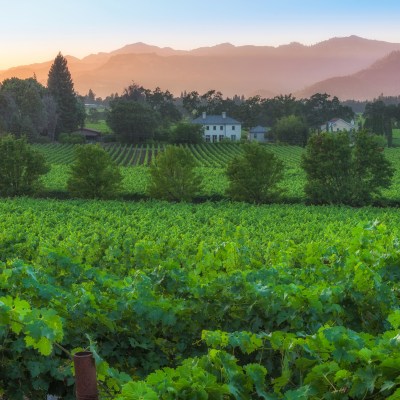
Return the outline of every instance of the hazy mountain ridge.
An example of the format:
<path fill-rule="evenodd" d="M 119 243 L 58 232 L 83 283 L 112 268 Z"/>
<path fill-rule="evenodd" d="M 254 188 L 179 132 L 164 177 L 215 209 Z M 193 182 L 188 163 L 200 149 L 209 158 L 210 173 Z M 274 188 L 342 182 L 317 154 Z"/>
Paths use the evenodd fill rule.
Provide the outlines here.
<path fill-rule="evenodd" d="M 168 47 L 161 48 L 140 42 L 128 45 L 108 53 L 103 52 L 89 55 L 81 59 L 71 56 L 67 56 L 69 68 L 78 93 L 85 94 L 90 88 L 99 96 L 104 97 L 116 92 L 121 93 L 132 81 L 151 89 L 159 86 L 164 90 L 168 89 L 176 95 L 185 90 L 196 90 L 201 93 L 210 89 L 220 90 L 226 97 L 236 94 L 248 96 L 260 93 L 280 94 L 293 93 L 302 97 L 313 90 L 337 95 L 342 99 L 351 98 L 358 99 L 375 97 L 382 92 L 388 95 L 398 95 L 400 85 L 392 85 L 391 92 L 387 92 L 388 86 L 386 82 L 391 79 L 396 79 L 395 67 L 389 67 L 394 62 L 388 54 L 394 51 L 400 51 L 400 43 L 391 43 L 366 39 L 355 36 L 341 38 L 333 38 L 308 47 L 299 43 L 292 43 L 276 47 L 247 45 L 237 46 L 227 43 L 190 50 L 178 50 Z M 28 78 L 35 74 L 40 83 L 46 84 L 48 72 L 52 61 L 17 67 L 0 72 L 0 81 L 10 77 Z M 364 87 L 368 78 L 374 81 L 367 84 L 368 88 Z M 381 72 L 370 75 L 373 69 Z M 378 75 L 386 78 L 374 80 Z M 376 89 L 381 83 L 384 87 Z"/>
<path fill-rule="evenodd" d="M 400 51 L 397 50 L 392 52 L 388 55 L 378 60 L 368 67 L 354 74 L 339 77 L 335 77 L 319 82 L 295 94 L 301 97 L 307 97 L 317 92 L 323 93 L 324 92 L 336 95 L 340 98 L 345 99 L 370 99 L 375 98 L 382 94 L 386 96 L 396 96 L 400 94 L 400 80 L 399 76 L 400 66 Z"/>

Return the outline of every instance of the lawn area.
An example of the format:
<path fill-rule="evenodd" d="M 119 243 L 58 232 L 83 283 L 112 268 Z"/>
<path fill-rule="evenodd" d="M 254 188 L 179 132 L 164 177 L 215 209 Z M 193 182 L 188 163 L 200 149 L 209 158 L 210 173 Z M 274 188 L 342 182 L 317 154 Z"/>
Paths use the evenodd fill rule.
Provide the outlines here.
<path fill-rule="evenodd" d="M 112 131 L 106 123 L 106 121 L 104 120 L 99 120 L 99 121 L 95 123 L 91 122 L 85 122 L 85 128 L 96 130 L 102 133 L 113 133 Z"/>

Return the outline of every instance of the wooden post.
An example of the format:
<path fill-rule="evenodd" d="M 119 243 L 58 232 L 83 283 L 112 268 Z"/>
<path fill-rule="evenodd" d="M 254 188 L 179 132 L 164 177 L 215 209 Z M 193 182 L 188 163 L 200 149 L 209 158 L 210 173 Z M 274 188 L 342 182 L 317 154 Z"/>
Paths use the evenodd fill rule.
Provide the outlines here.
<path fill-rule="evenodd" d="M 95 362 L 92 353 L 88 351 L 83 352 L 79 352 L 74 355 L 75 378 L 76 386 L 76 400 L 99 400 L 98 394 Z"/>

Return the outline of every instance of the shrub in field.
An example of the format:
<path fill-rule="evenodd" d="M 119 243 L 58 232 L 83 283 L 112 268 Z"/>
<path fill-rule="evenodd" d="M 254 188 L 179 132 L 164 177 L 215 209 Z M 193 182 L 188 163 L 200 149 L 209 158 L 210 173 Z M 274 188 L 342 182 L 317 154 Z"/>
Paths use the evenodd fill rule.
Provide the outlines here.
<path fill-rule="evenodd" d="M 118 167 L 114 164 L 109 155 L 101 146 L 92 144 L 76 147 L 76 158 L 70 169 L 70 175 L 67 184 L 69 192 L 75 197 L 105 199 L 115 197 L 121 186 L 122 176 Z"/>
<path fill-rule="evenodd" d="M 227 189 L 227 195 L 233 199 L 239 201 L 245 201 L 255 203 L 265 203 L 274 201 L 280 196 L 281 190 L 278 186 L 283 178 L 283 163 L 277 157 L 277 156 L 269 151 L 264 147 L 256 143 L 243 145 L 244 154 L 240 156 L 236 156 L 228 165 L 226 172 L 229 181 L 229 185 Z"/>
<path fill-rule="evenodd" d="M 281 142 L 296 145 L 300 145 L 304 147 L 306 145 L 308 136 L 308 127 L 304 121 L 299 117 L 294 115 L 290 115 L 281 118 L 277 121 L 273 129 L 273 132 L 276 138 Z"/>
<path fill-rule="evenodd" d="M 356 136 L 355 144 L 353 150 L 353 171 L 354 176 L 353 189 L 353 201 L 357 204 L 365 204 L 369 203 L 375 198 L 379 198 L 381 194 L 381 189 L 390 187 L 394 173 L 394 169 L 390 161 L 385 158 L 384 151 L 384 138 L 380 136 L 368 134 L 367 132 L 358 132 Z"/>
<path fill-rule="evenodd" d="M 382 144 L 379 137 L 365 132 L 359 132 L 354 135 L 353 142 L 347 132 L 339 132 L 337 133 L 324 133 L 312 136 L 309 141 L 305 153 L 302 158 L 302 166 L 306 174 L 305 192 L 310 202 L 318 204 L 337 204 L 362 205 L 370 203 L 374 198 L 379 197 L 382 188 L 386 188 L 390 186 L 394 171 L 390 163 L 384 156 Z"/>
<path fill-rule="evenodd" d="M 334 133 L 324 133 L 312 136 L 309 140 L 306 151 L 303 155 L 301 164 L 306 173 L 307 179 L 305 186 L 305 194 L 312 203 L 348 203 L 351 201 L 352 183 L 351 168 L 352 170 L 352 152 L 349 135 L 345 132 Z"/>
<path fill-rule="evenodd" d="M 186 122 L 179 122 L 173 126 L 170 130 L 169 134 L 168 139 L 170 143 L 181 144 L 198 144 L 203 142 L 203 133 L 204 133 L 202 125 Z"/>
<path fill-rule="evenodd" d="M 195 165 L 195 160 L 188 150 L 180 147 L 168 146 L 164 152 L 159 154 L 150 168 L 150 174 L 151 180 L 148 189 L 149 195 L 156 198 L 172 201 L 191 201 L 198 193 L 201 186 L 201 177 L 194 171 Z"/>
<path fill-rule="evenodd" d="M 27 142 L 25 138 L 17 139 L 11 135 L 7 135 L 0 139 L 0 196 L 11 196 L 31 194 L 40 187 L 39 178 L 49 170 L 43 155 L 32 148 Z"/>
<path fill-rule="evenodd" d="M 58 140 L 60 143 L 67 144 L 84 144 L 85 142 L 86 141 L 84 136 L 78 133 L 70 133 L 72 134 L 66 133 L 61 133 L 58 138 Z"/>

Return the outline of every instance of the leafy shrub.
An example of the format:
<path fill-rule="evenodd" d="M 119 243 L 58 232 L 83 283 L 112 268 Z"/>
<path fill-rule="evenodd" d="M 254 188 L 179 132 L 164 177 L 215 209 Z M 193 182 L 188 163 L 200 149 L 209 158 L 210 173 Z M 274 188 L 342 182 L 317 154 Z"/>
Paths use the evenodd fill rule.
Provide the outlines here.
<path fill-rule="evenodd" d="M 150 168 L 151 181 L 148 187 L 148 192 L 150 196 L 171 201 L 190 201 L 197 195 L 201 186 L 201 178 L 194 170 L 196 164 L 195 160 L 189 151 L 180 147 L 168 146 L 164 152 L 159 154 Z"/>
<path fill-rule="evenodd" d="M 27 142 L 25 138 L 16 139 L 13 135 L 6 135 L 0 139 L 0 194 L 3 196 L 13 196 L 31 194 L 40 188 L 40 184 L 39 179 L 41 175 L 47 173 L 49 169 L 42 154 L 33 149 Z"/>
<path fill-rule="evenodd" d="M 171 127 L 168 137 L 169 143 L 182 144 L 198 144 L 203 142 L 203 125 L 195 124 L 187 122 L 179 122 Z"/>
<path fill-rule="evenodd" d="M 302 158 L 302 166 L 306 173 L 307 177 L 305 192 L 310 202 L 318 204 L 345 204 L 357 206 L 367 204 L 380 196 L 382 188 L 389 188 L 394 171 L 389 161 L 384 156 L 381 138 L 363 131 L 355 134 L 353 143 L 347 132 L 329 133 L 324 133 L 312 136 L 309 141 L 305 153 Z"/>
<path fill-rule="evenodd" d="M 76 147 L 76 158 L 70 170 L 70 176 L 67 183 L 68 189 L 71 194 L 76 197 L 105 199 L 114 197 L 121 187 L 122 176 L 118 167 L 114 164 L 109 155 L 100 145 L 90 144 Z"/>
<path fill-rule="evenodd" d="M 61 133 L 58 138 L 58 140 L 60 143 L 67 144 L 82 144 L 86 142 L 86 140 L 84 136 L 82 134 L 78 133 L 70 133 L 72 134 L 65 133 Z"/>
<path fill-rule="evenodd" d="M 243 145 L 244 153 L 242 156 L 236 156 L 228 165 L 226 173 L 229 181 L 229 185 L 227 189 L 227 195 L 233 199 L 239 201 L 245 201 L 255 203 L 264 203 L 273 201 L 277 199 L 281 193 L 281 189 L 277 186 L 283 178 L 283 163 L 272 153 L 262 146 L 256 143 Z"/>
<path fill-rule="evenodd" d="M 296 145 L 300 145 L 304 147 L 306 145 L 308 136 L 308 127 L 300 117 L 294 115 L 291 115 L 280 118 L 276 123 L 273 130 L 275 136 L 277 140 L 281 142 Z"/>

